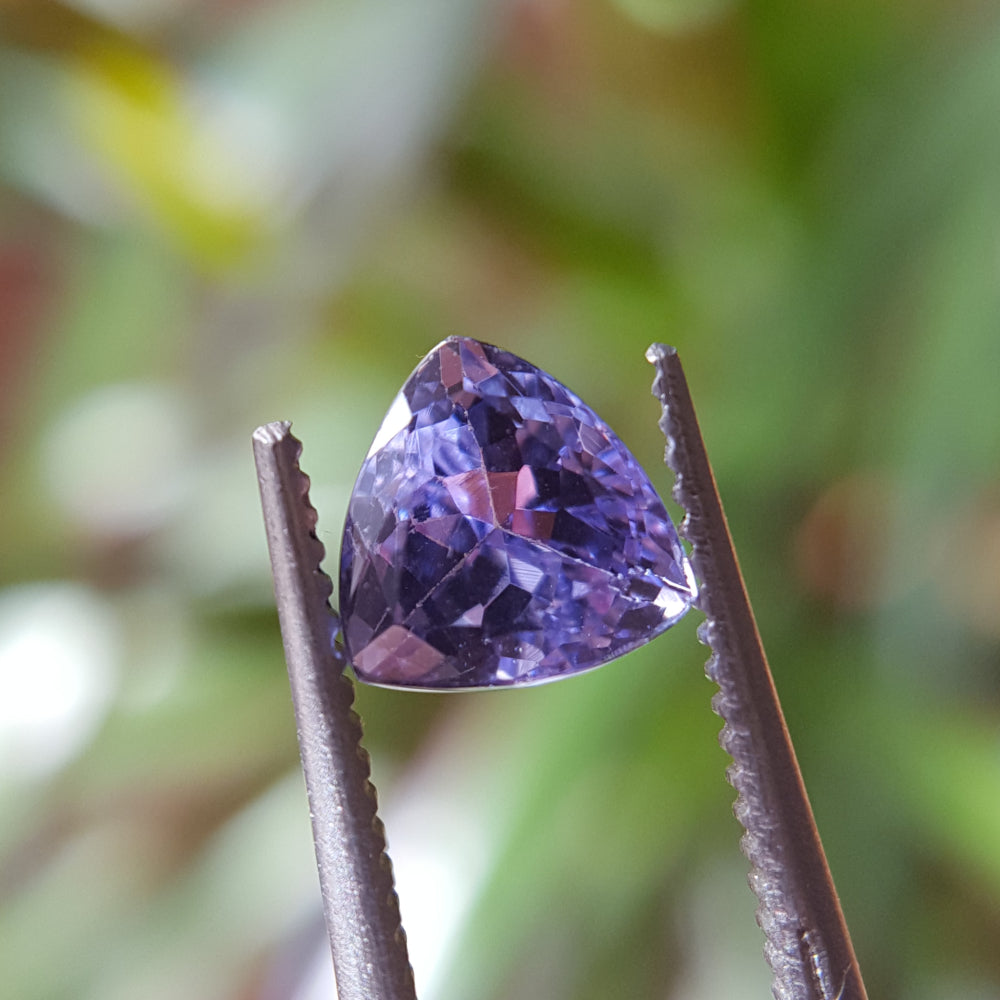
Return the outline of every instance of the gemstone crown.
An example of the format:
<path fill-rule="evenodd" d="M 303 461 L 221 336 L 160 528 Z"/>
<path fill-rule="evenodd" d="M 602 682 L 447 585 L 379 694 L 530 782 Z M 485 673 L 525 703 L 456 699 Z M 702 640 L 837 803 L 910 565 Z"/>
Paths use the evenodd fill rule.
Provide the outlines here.
<path fill-rule="evenodd" d="M 370 683 L 424 689 L 481 688 L 539 683 L 591 669 L 648 641 L 683 617 L 696 596 L 693 574 L 670 518 L 645 472 L 614 432 L 572 392 L 547 373 L 506 351 L 468 338 L 452 337 L 439 344 L 420 362 L 393 403 L 362 466 L 350 501 L 341 550 L 340 601 L 345 648 L 358 678 Z"/>

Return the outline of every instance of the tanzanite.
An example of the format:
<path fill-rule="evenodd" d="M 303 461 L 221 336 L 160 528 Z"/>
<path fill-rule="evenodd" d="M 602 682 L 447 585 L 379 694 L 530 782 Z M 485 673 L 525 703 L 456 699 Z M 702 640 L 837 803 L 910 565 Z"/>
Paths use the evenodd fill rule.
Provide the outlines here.
<path fill-rule="evenodd" d="M 688 610 L 695 593 L 693 575 L 668 514 L 644 471 L 613 431 L 571 391 L 545 372 L 500 348 L 454 336 L 435 347 L 416 368 L 390 408 L 357 478 L 346 521 L 340 565 L 340 603 L 345 648 L 359 678 L 370 683 L 428 689 L 471 688 L 532 684 L 588 670 L 641 645 L 677 621 Z"/>

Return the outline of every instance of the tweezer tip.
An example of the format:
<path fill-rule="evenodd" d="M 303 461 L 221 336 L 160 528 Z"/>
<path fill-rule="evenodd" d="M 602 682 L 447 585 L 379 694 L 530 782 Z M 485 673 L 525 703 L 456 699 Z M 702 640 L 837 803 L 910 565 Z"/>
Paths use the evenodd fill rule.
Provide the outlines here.
<path fill-rule="evenodd" d="M 659 362 L 671 357 L 676 356 L 677 352 L 676 348 L 666 344 L 655 342 L 647 350 L 645 354 L 646 359 L 652 364 L 656 364 Z"/>
<path fill-rule="evenodd" d="M 256 428 L 252 436 L 254 441 L 267 446 L 273 446 L 290 436 L 291 421 L 273 421 Z"/>

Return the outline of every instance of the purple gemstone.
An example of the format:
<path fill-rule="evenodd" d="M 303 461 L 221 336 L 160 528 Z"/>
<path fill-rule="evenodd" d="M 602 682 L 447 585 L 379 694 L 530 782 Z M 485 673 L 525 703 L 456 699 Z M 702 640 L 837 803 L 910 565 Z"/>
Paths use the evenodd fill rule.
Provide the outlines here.
<path fill-rule="evenodd" d="M 359 679 L 370 683 L 428 689 L 477 688 L 537 683 L 590 669 L 641 645 L 677 621 L 690 607 L 695 591 L 692 572 L 664 506 L 639 464 L 611 429 L 571 391 L 546 373 L 510 353 L 471 339 L 452 337 L 435 347 L 412 373 L 387 414 L 359 474 L 349 506 L 341 552 L 340 604 L 346 650 Z"/>

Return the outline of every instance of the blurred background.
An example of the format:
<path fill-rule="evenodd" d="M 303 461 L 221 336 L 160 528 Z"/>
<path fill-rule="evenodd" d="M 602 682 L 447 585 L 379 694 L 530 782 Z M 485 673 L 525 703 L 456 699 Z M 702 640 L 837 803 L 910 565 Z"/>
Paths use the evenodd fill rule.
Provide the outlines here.
<path fill-rule="evenodd" d="M 657 339 L 680 347 L 764 639 L 872 998 L 1000 998 L 1000 13 L 993 3 L 896 0 L 364 0 L 7 0 L 0 62 L 0 952 L 4 995 L 31 1000 L 246 1000 L 332 996 L 307 815 L 251 459 L 250 432 L 272 418 L 293 420 L 332 568 L 351 484 L 387 405 L 420 356 L 447 334 L 467 334 L 516 351 L 568 383 L 614 426 L 669 494 L 644 348 Z M 533 690 L 453 697 L 358 690 L 422 1000 L 760 999 L 770 992 L 731 801 L 694 614 L 651 646 L 586 677 Z"/>

